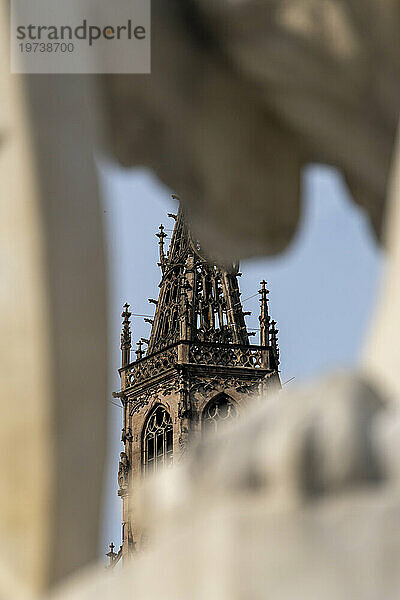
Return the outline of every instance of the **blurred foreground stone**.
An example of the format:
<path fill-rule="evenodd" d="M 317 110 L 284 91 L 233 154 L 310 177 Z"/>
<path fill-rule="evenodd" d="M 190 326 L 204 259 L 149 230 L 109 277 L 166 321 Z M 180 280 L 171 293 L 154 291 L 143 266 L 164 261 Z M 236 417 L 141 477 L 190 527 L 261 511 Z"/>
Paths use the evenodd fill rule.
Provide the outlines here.
<path fill-rule="evenodd" d="M 282 394 L 254 409 L 244 422 L 199 446 L 186 463 L 149 482 L 141 495 L 142 519 L 148 529 L 150 548 L 121 570 L 87 577 L 78 586 L 73 581 L 52 600 L 91 600 L 114 597 L 139 600 L 190 598 L 201 600 L 324 599 L 347 598 L 369 600 L 398 597 L 400 593 L 400 510 L 399 477 L 400 411 L 381 400 L 376 392 L 359 378 L 337 375 L 318 385 Z"/>
<path fill-rule="evenodd" d="M 400 8 L 397 0 L 197 0 L 152 0 L 152 76 L 108 76 L 104 80 L 112 152 L 124 166 L 147 165 L 186 203 L 200 239 L 214 254 L 227 258 L 280 252 L 288 246 L 297 228 L 300 211 L 300 170 L 309 161 L 334 164 L 342 170 L 355 201 L 367 210 L 376 233 L 381 238 L 387 186 L 400 102 Z"/>
<path fill-rule="evenodd" d="M 95 94 L 94 81 L 80 77 L 44 76 L 21 78 L 10 74 L 8 41 L 9 25 L 6 2 L 0 2 L 0 258 L 1 270 L 0 303 L 1 334 L 0 349 L 1 410 L 0 431 L 0 597 L 14 599 L 27 594 L 38 595 L 79 567 L 95 559 L 98 551 L 98 534 L 106 434 L 106 287 L 102 227 L 93 152 L 94 129 L 99 130 L 92 101 Z"/>

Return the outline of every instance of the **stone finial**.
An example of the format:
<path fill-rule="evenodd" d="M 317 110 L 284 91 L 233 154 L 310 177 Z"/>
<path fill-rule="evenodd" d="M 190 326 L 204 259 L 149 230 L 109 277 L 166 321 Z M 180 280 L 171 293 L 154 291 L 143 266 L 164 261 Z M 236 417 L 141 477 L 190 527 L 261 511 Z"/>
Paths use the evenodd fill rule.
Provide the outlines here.
<path fill-rule="evenodd" d="M 274 353 L 276 360 L 278 366 L 280 361 L 279 355 L 280 355 L 278 344 L 278 338 L 277 333 L 278 335 L 279 330 L 276 326 L 277 324 L 275 320 L 272 320 L 271 325 L 271 346 Z"/>
<path fill-rule="evenodd" d="M 164 240 L 167 236 L 167 235 L 164 230 L 164 226 L 161 224 L 159 227 L 159 231 L 156 235 L 159 239 L 160 257 L 160 261 L 159 265 L 161 268 L 162 272 L 164 272 L 165 266 L 165 261 L 164 244 Z"/>
<path fill-rule="evenodd" d="M 130 305 L 127 303 L 124 304 L 124 311 L 120 314 L 123 318 L 122 326 L 121 339 L 122 363 L 122 368 L 130 363 L 131 337 L 130 318 L 132 314 L 129 310 Z"/>
<path fill-rule="evenodd" d="M 270 320 L 268 308 L 268 297 L 269 291 L 266 286 L 267 286 L 267 282 L 264 280 L 260 282 L 261 288 L 259 291 L 260 297 L 260 314 L 259 318 L 260 326 L 260 346 L 269 346 L 269 330 Z"/>
<path fill-rule="evenodd" d="M 117 553 L 114 552 L 115 546 L 112 541 L 109 546 L 110 550 L 106 555 L 109 559 L 109 563 L 108 567 L 112 567 L 113 566 L 117 556 Z"/>
<path fill-rule="evenodd" d="M 137 347 L 138 347 L 135 353 L 137 357 L 137 360 L 141 360 L 143 358 L 144 354 L 144 352 L 142 348 L 143 346 L 143 342 L 144 341 L 140 340 L 137 343 Z"/>

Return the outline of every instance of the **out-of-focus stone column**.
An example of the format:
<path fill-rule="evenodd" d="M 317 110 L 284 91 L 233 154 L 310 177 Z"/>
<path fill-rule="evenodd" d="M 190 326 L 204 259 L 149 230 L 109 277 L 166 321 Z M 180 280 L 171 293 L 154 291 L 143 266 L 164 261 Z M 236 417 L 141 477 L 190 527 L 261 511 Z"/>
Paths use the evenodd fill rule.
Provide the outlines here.
<path fill-rule="evenodd" d="M 95 107 L 92 91 L 93 79 L 71 76 L 17 76 L 9 74 L 7 1 L 0 1 L 0 258 L 1 272 L 0 295 L 0 403 L 0 596 L 5 599 L 42 590 L 96 557 L 105 441 L 106 391 L 106 292 L 102 229 L 93 152 L 92 119 Z"/>
<path fill-rule="evenodd" d="M 372 323 L 370 334 L 364 353 L 364 367 L 368 375 L 374 378 L 388 395 L 400 398 L 400 379 L 399 375 L 400 355 L 400 339 L 399 335 L 400 327 L 400 138 L 398 138 L 397 148 L 394 154 L 392 172 L 389 193 L 389 206 L 386 218 L 386 245 L 388 252 L 388 262 L 382 294 L 377 314 Z"/>

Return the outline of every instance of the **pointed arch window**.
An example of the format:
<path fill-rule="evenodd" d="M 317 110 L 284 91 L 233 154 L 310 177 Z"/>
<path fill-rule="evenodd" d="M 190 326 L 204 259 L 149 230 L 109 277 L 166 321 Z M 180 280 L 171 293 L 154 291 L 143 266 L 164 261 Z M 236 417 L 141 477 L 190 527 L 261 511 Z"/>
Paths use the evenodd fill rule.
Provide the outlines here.
<path fill-rule="evenodd" d="M 205 432 L 216 432 L 221 424 L 232 420 L 237 417 L 237 410 L 235 405 L 229 396 L 225 394 L 220 394 L 211 400 L 206 406 L 203 412 L 202 419 L 202 430 Z"/>
<path fill-rule="evenodd" d="M 159 405 L 149 414 L 144 430 L 143 439 L 142 462 L 144 474 L 150 473 L 172 463 L 173 449 L 173 430 L 172 421 L 170 415 L 164 406 Z"/>

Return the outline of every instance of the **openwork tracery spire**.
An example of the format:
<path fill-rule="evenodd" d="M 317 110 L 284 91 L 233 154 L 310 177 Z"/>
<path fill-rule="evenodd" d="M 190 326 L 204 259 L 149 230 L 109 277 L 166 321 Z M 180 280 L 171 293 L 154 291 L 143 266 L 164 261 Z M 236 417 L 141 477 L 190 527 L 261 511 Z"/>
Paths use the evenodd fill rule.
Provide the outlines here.
<path fill-rule="evenodd" d="M 197 241 L 193 239 L 185 220 L 183 210 L 180 208 L 177 216 L 172 215 L 176 220 L 168 254 L 164 255 L 164 229 L 160 229 L 158 236 L 160 240 L 160 261 L 162 269 L 162 280 L 160 286 L 160 292 L 150 338 L 148 353 L 152 353 L 180 340 L 194 340 L 211 342 L 248 344 L 249 341 L 240 299 L 240 294 L 237 280 L 238 270 L 236 265 L 222 267 L 207 259 Z"/>

